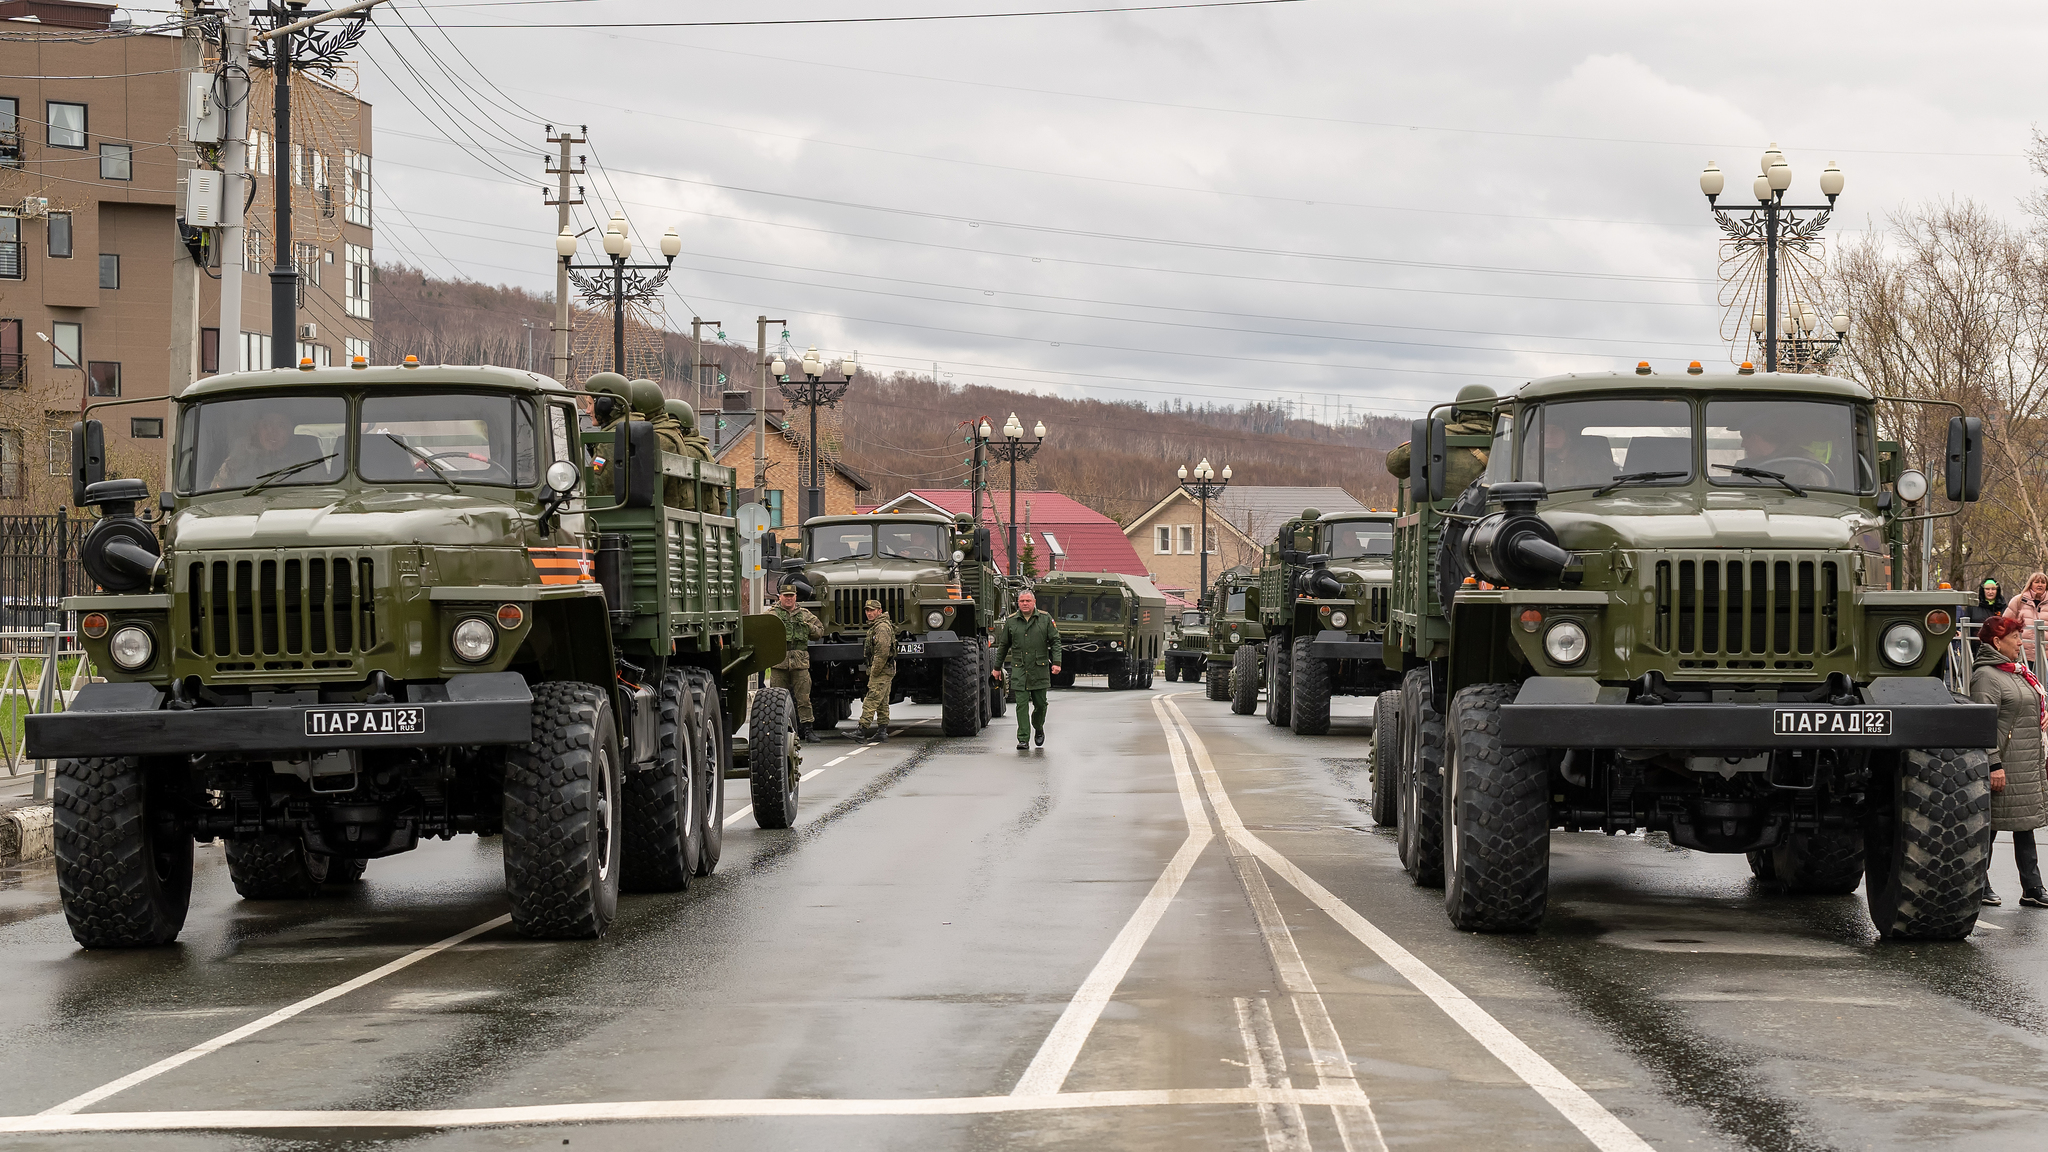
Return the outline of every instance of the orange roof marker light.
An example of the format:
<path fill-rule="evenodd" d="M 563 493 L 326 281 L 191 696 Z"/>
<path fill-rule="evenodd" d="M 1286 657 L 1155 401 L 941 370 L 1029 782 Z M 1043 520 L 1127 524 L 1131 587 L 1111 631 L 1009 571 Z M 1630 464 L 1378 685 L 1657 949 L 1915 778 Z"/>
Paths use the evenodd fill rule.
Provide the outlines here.
<path fill-rule="evenodd" d="M 409 353 L 404 359 L 402 367 L 409 369 L 414 369 L 419 368 L 420 364 L 417 356 Z"/>
<path fill-rule="evenodd" d="M 1652 373 L 1651 367 L 1648 361 L 1640 361 L 1635 368 L 1636 375 L 1648 375 Z"/>
<path fill-rule="evenodd" d="M 352 357 L 351 368 L 357 370 L 365 370 L 368 366 L 368 356 L 360 355 Z"/>
<path fill-rule="evenodd" d="M 1694 360 L 1689 365 L 1686 372 L 1691 375 L 1700 375 L 1704 372 L 1700 361 Z"/>
<path fill-rule="evenodd" d="M 313 371 L 315 366 L 314 361 L 312 357 L 303 357 L 299 360 L 298 367 L 300 371 Z"/>
<path fill-rule="evenodd" d="M 1754 373 L 1755 370 L 1753 362 L 1744 361 L 1739 366 L 1738 373 L 1742 375 L 1749 375 Z"/>

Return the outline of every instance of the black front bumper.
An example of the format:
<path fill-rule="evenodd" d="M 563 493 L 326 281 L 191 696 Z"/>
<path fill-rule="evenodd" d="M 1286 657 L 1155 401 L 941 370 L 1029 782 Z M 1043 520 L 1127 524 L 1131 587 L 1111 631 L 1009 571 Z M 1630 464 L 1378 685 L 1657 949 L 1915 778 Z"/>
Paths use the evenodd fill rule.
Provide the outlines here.
<path fill-rule="evenodd" d="M 26 717 L 26 755 L 46 759 L 206 753 L 259 753 L 278 759 L 298 759 L 298 753 L 334 750 L 525 744 L 531 739 L 532 695 L 516 672 L 454 676 L 446 684 L 446 699 L 403 703 L 424 713 L 422 732 L 356 734 L 308 737 L 306 715 L 320 705 L 277 705 L 165 710 L 163 692 L 148 684 L 92 684 L 81 688 L 68 712 Z"/>
<path fill-rule="evenodd" d="M 1308 644 L 1308 654 L 1315 658 L 1330 660 L 1359 660 L 1380 661 L 1383 657 L 1383 645 L 1380 641 L 1355 638 L 1349 634 L 1334 630 L 1323 630 Z"/>
<path fill-rule="evenodd" d="M 970 643 L 959 638 L 948 630 L 896 641 L 896 659 L 948 659 L 972 650 Z M 865 660 L 864 643 L 856 642 L 812 642 L 807 648 L 812 664 L 858 662 Z"/>
<path fill-rule="evenodd" d="M 1793 748 L 1988 748 L 1996 746 L 1996 707 L 1989 705 L 1956 703 L 1942 682 L 1929 678 L 1881 678 L 1862 691 L 1863 703 L 1847 706 L 1780 701 L 1646 704 L 1597 700 L 1598 685 L 1561 677 L 1538 677 L 1524 682 L 1516 701 L 1500 708 L 1501 743 L 1516 747 L 1691 751 Z M 1780 732 L 1779 711 L 1849 715 L 1883 709 L 1887 720 L 1883 734 L 1838 731 Z"/>

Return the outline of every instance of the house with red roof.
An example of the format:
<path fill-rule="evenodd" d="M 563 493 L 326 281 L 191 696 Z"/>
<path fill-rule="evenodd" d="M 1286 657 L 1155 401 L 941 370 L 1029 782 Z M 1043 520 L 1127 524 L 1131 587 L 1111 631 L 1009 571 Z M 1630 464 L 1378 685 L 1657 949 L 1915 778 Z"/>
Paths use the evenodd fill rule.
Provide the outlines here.
<path fill-rule="evenodd" d="M 1018 547 L 1021 552 L 1028 538 L 1033 545 L 1041 574 L 1057 569 L 1066 572 L 1111 572 L 1143 577 L 1149 574 L 1130 539 L 1112 519 L 1058 492 L 1021 490 L 1017 493 Z M 971 512 L 972 493 L 964 489 L 912 490 L 874 507 L 872 512 L 934 512 L 950 516 Z M 980 523 L 990 530 L 999 569 L 1007 567 L 1007 546 L 1003 521 L 1007 519 L 1008 491 L 998 497 L 1004 517 L 985 498 Z"/>

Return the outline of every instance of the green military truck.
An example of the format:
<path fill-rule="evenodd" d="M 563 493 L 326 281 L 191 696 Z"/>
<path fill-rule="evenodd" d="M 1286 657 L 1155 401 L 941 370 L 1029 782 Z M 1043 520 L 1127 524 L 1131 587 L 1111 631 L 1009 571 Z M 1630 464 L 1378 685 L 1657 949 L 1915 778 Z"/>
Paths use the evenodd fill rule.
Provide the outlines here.
<path fill-rule="evenodd" d="M 884 513 L 815 517 L 805 523 L 782 570 L 798 579 L 800 601 L 822 620 L 826 636 L 810 643 L 813 707 L 819 727 L 830 727 L 854 712 L 868 690 L 863 658 L 864 602 L 881 602 L 897 632 L 897 670 L 892 685 L 892 703 L 915 696 L 940 702 L 943 732 L 950 736 L 974 736 L 1005 707 L 992 674 L 991 634 L 1007 595 L 990 559 L 988 533 L 935 514 Z"/>
<path fill-rule="evenodd" d="M 1393 809 L 1403 863 L 1418 884 L 1442 884 L 1453 924 L 1479 931 L 1534 931 L 1545 912 L 1551 830 L 1661 831 L 1686 849 L 1747 855 L 1759 879 L 1791 891 L 1846 894 L 1863 884 L 1871 918 L 1881 936 L 1956 940 L 1973 930 L 1990 843 L 1987 747 L 1994 745 L 1995 709 L 1959 701 L 1942 679 L 1956 593 L 1898 588 L 1904 525 L 1948 513 L 1923 511 L 1928 484 L 1878 432 L 1880 398 L 1855 381 L 1817 375 L 1726 373 L 1653 376 L 1639 372 L 1539 379 L 1494 406 L 1493 435 L 1448 436 L 1437 418 L 1415 422 L 1410 484 L 1401 501 L 1388 661 L 1405 674 L 1401 691 L 1380 696 L 1374 805 Z M 1945 490 L 1956 501 L 1975 500 L 1982 459 L 1978 421 L 1957 415 L 1951 423 Z M 1449 453 L 1486 452 L 1484 475 L 1462 494 L 1442 490 Z"/>
<path fill-rule="evenodd" d="M 1034 588 L 1040 609 L 1052 613 L 1060 631 L 1063 656 L 1062 670 L 1051 678 L 1055 688 L 1072 688 L 1077 675 L 1105 675 L 1111 690 L 1141 689 L 1152 685 L 1154 671 L 1166 644 L 1167 600 L 1146 578 L 1116 573 L 1054 573 L 1038 581 Z"/>
<path fill-rule="evenodd" d="M 1266 719 L 1301 735 L 1322 735 L 1330 731 L 1330 699 L 1336 695 L 1375 696 L 1399 683 L 1399 673 L 1390 672 L 1382 660 L 1382 640 L 1388 621 L 1395 513 L 1359 512 L 1324 518 L 1314 509 L 1282 524 L 1267 551 L 1260 578 L 1260 619 L 1266 635 Z"/>
<path fill-rule="evenodd" d="M 1206 608 L 1199 607 L 1168 612 L 1166 644 L 1161 667 L 1168 682 L 1184 681 L 1192 684 L 1202 680 L 1208 664 L 1208 613 Z"/>
<path fill-rule="evenodd" d="M 679 891 L 719 862 L 725 776 L 751 673 L 779 660 L 783 642 L 773 617 L 742 614 L 735 521 L 658 503 L 661 478 L 680 479 L 707 509 L 732 480 L 728 469 L 663 453 L 643 420 L 598 433 L 580 431 L 576 395 L 548 378 L 492 367 L 354 368 L 246 372 L 203 380 L 176 399 L 170 487 L 153 500 L 142 480 L 105 479 L 101 425 L 89 418 L 74 427 L 74 501 L 98 513 L 80 556 L 99 592 L 68 599 L 86 652 L 107 681 L 82 688 L 68 712 L 27 720 L 29 754 L 56 761 L 56 870 L 72 934 L 86 947 L 162 944 L 178 935 L 188 907 L 196 842 L 223 841 L 230 878 L 246 898 L 297 898 L 361 876 L 364 861 L 459 833 L 500 834 L 513 925 L 535 937 L 598 937 L 612 920 L 620 891 Z M 770 690 L 754 700 L 750 743 L 755 803 L 769 802 L 769 826 L 793 820 L 797 777 L 788 694 Z M 617 495 L 578 497 L 600 475 Z"/>
<path fill-rule="evenodd" d="M 1256 712 L 1263 673 L 1263 644 L 1265 637 L 1259 614 L 1260 570 L 1240 565 L 1226 570 L 1218 580 L 1210 596 L 1211 611 L 1209 700 L 1229 700 L 1233 714 L 1248 715 Z"/>

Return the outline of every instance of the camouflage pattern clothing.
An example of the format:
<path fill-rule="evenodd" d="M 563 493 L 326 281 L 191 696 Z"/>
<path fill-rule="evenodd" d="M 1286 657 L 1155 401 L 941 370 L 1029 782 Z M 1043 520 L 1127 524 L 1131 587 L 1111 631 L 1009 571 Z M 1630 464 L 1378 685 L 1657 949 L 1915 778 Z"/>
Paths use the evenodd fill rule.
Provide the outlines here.
<path fill-rule="evenodd" d="M 592 396 L 596 430 L 602 432 L 612 432 L 631 415 L 631 391 L 629 382 L 617 373 L 596 373 L 585 381 L 584 390 Z M 618 471 L 619 462 L 613 459 L 615 450 L 607 444 L 590 446 L 593 473 L 586 490 L 590 496 L 610 496 L 613 492 L 612 476 Z"/>
<path fill-rule="evenodd" d="M 887 726 L 889 719 L 888 711 L 895 665 L 896 632 L 888 615 L 879 616 L 869 625 L 863 649 L 867 667 L 868 691 L 864 701 L 859 727 L 864 731 Z M 880 602 L 869 600 L 867 606 L 881 608 Z"/>
<path fill-rule="evenodd" d="M 769 671 L 770 686 L 786 688 L 794 697 L 799 724 L 808 727 L 814 720 L 811 692 L 812 688 L 808 644 L 810 640 L 822 637 L 824 631 L 822 623 L 812 612 L 800 606 L 786 611 L 778 604 L 771 609 L 784 625 L 786 640 L 786 658 Z"/>
<path fill-rule="evenodd" d="M 695 410 L 688 402 L 672 398 L 665 401 L 664 406 L 669 415 L 675 419 L 680 430 L 681 441 L 680 454 L 701 461 L 715 463 L 711 450 L 710 441 L 699 432 Z M 723 488 L 706 485 L 710 500 L 704 511 L 726 515 L 726 494 Z"/>

